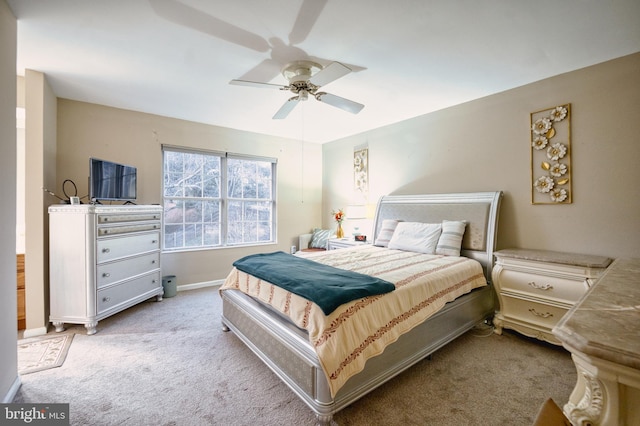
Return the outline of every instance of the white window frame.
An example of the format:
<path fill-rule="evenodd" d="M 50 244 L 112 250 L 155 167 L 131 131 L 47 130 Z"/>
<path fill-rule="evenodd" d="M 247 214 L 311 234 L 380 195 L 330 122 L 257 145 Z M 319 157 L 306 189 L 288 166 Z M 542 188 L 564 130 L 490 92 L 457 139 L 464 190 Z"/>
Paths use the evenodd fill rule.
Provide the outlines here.
<path fill-rule="evenodd" d="M 163 223 L 163 230 L 162 247 L 164 252 L 177 252 L 247 246 L 253 246 L 277 243 L 277 211 L 276 207 L 277 159 L 265 157 L 196 149 L 166 145 L 162 145 L 162 205 L 167 213 L 167 201 L 171 200 L 190 201 L 199 201 L 206 200 L 220 202 L 219 230 L 220 238 L 219 244 L 184 245 L 184 231 L 182 245 L 175 247 L 166 247 L 165 230 L 167 226 L 179 225 L 179 222 Z M 220 163 L 220 170 L 219 197 L 214 197 L 172 196 L 165 195 L 166 172 L 165 167 L 165 155 L 166 151 L 188 154 L 219 157 Z M 270 226 L 271 232 L 271 239 L 261 241 L 257 239 L 252 241 L 234 242 L 228 242 L 229 232 L 228 212 L 230 201 L 238 201 L 238 200 L 251 202 L 268 203 L 271 208 Z M 271 164 L 271 191 L 270 198 L 230 198 L 227 193 L 229 183 L 227 173 L 229 159 L 254 162 L 266 162 Z M 217 223 L 219 222 L 203 222 L 196 223 L 204 227 L 208 223 Z M 183 214 L 181 224 L 186 227 L 186 222 Z"/>

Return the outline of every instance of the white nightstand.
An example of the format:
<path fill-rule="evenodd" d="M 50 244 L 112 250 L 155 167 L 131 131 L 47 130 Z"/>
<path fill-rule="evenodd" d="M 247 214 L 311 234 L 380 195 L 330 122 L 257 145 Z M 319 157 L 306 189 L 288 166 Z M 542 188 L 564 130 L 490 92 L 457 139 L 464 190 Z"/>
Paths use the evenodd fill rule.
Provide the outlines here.
<path fill-rule="evenodd" d="M 536 250 L 514 249 L 496 251 L 496 264 L 491 274 L 500 306 L 494 317 L 495 333 L 501 334 L 503 328 L 510 328 L 528 336 L 540 339 L 557 345 L 561 344 L 551 331 L 568 310 L 578 301 L 595 282 L 611 262 L 610 258 L 597 256 Z"/>
<path fill-rule="evenodd" d="M 369 244 L 369 242 L 363 242 L 355 241 L 352 236 L 351 238 L 335 238 L 329 239 L 328 244 L 328 250 L 333 250 L 340 249 L 357 246 Z"/>

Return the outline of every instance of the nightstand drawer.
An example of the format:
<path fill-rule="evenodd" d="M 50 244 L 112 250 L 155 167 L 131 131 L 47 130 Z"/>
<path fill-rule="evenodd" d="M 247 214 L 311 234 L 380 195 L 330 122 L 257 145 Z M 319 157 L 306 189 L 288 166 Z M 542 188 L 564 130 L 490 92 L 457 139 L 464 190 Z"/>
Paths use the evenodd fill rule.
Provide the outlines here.
<path fill-rule="evenodd" d="M 555 300 L 566 303 L 572 304 L 579 300 L 589 288 L 586 280 L 581 281 L 562 278 L 502 269 L 499 274 L 500 284 L 500 290 L 503 292 L 527 294 L 542 298 Z"/>
<path fill-rule="evenodd" d="M 536 302 L 515 297 L 507 296 L 503 294 L 501 300 L 502 304 L 501 311 L 504 317 L 544 327 L 545 328 L 552 329 L 555 325 L 564 315 L 569 309 Z"/>
<path fill-rule="evenodd" d="M 336 238 L 331 238 L 328 242 L 328 250 L 344 249 L 345 248 L 361 246 L 369 244 L 368 242 L 356 241 L 352 238 L 342 238 L 340 239 Z"/>

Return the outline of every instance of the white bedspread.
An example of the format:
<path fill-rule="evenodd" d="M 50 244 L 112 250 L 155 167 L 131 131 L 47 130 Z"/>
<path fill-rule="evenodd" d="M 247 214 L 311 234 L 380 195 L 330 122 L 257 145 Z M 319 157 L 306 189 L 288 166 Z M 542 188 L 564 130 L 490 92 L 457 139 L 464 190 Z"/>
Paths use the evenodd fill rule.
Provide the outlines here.
<path fill-rule="evenodd" d="M 365 245 L 356 247 L 311 254 L 305 257 L 321 263 L 378 277 L 395 284 L 396 290 L 383 295 L 368 297 L 343 304 L 327 317 L 315 303 L 233 268 L 220 290 L 237 289 L 270 305 L 288 317 L 298 326 L 308 331 L 310 341 L 315 349 L 328 380 L 333 397 L 348 379 L 362 370 L 367 359 L 382 353 L 385 347 L 441 309 L 446 303 L 478 287 L 486 286 L 486 282 L 480 262 L 466 258 L 423 254 Z"/>

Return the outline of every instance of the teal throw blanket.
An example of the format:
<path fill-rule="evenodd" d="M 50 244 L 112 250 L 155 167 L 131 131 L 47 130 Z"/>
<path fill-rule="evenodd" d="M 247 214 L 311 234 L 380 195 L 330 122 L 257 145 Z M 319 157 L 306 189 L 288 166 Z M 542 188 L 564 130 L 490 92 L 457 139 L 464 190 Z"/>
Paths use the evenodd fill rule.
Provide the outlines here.
<path fill-rule="evenodd" d="M 280 251 L 278 252 L 250 255 L 236 261 L 232 264 L 239 270 L 276 285 L 315 303 L 328 315 L 341 305 L 350 301 L 369 296 L 387 293 L 395 289 L 394 284 L 378 278 L 329 266 L 305 258 L 294 256 Z"/>

